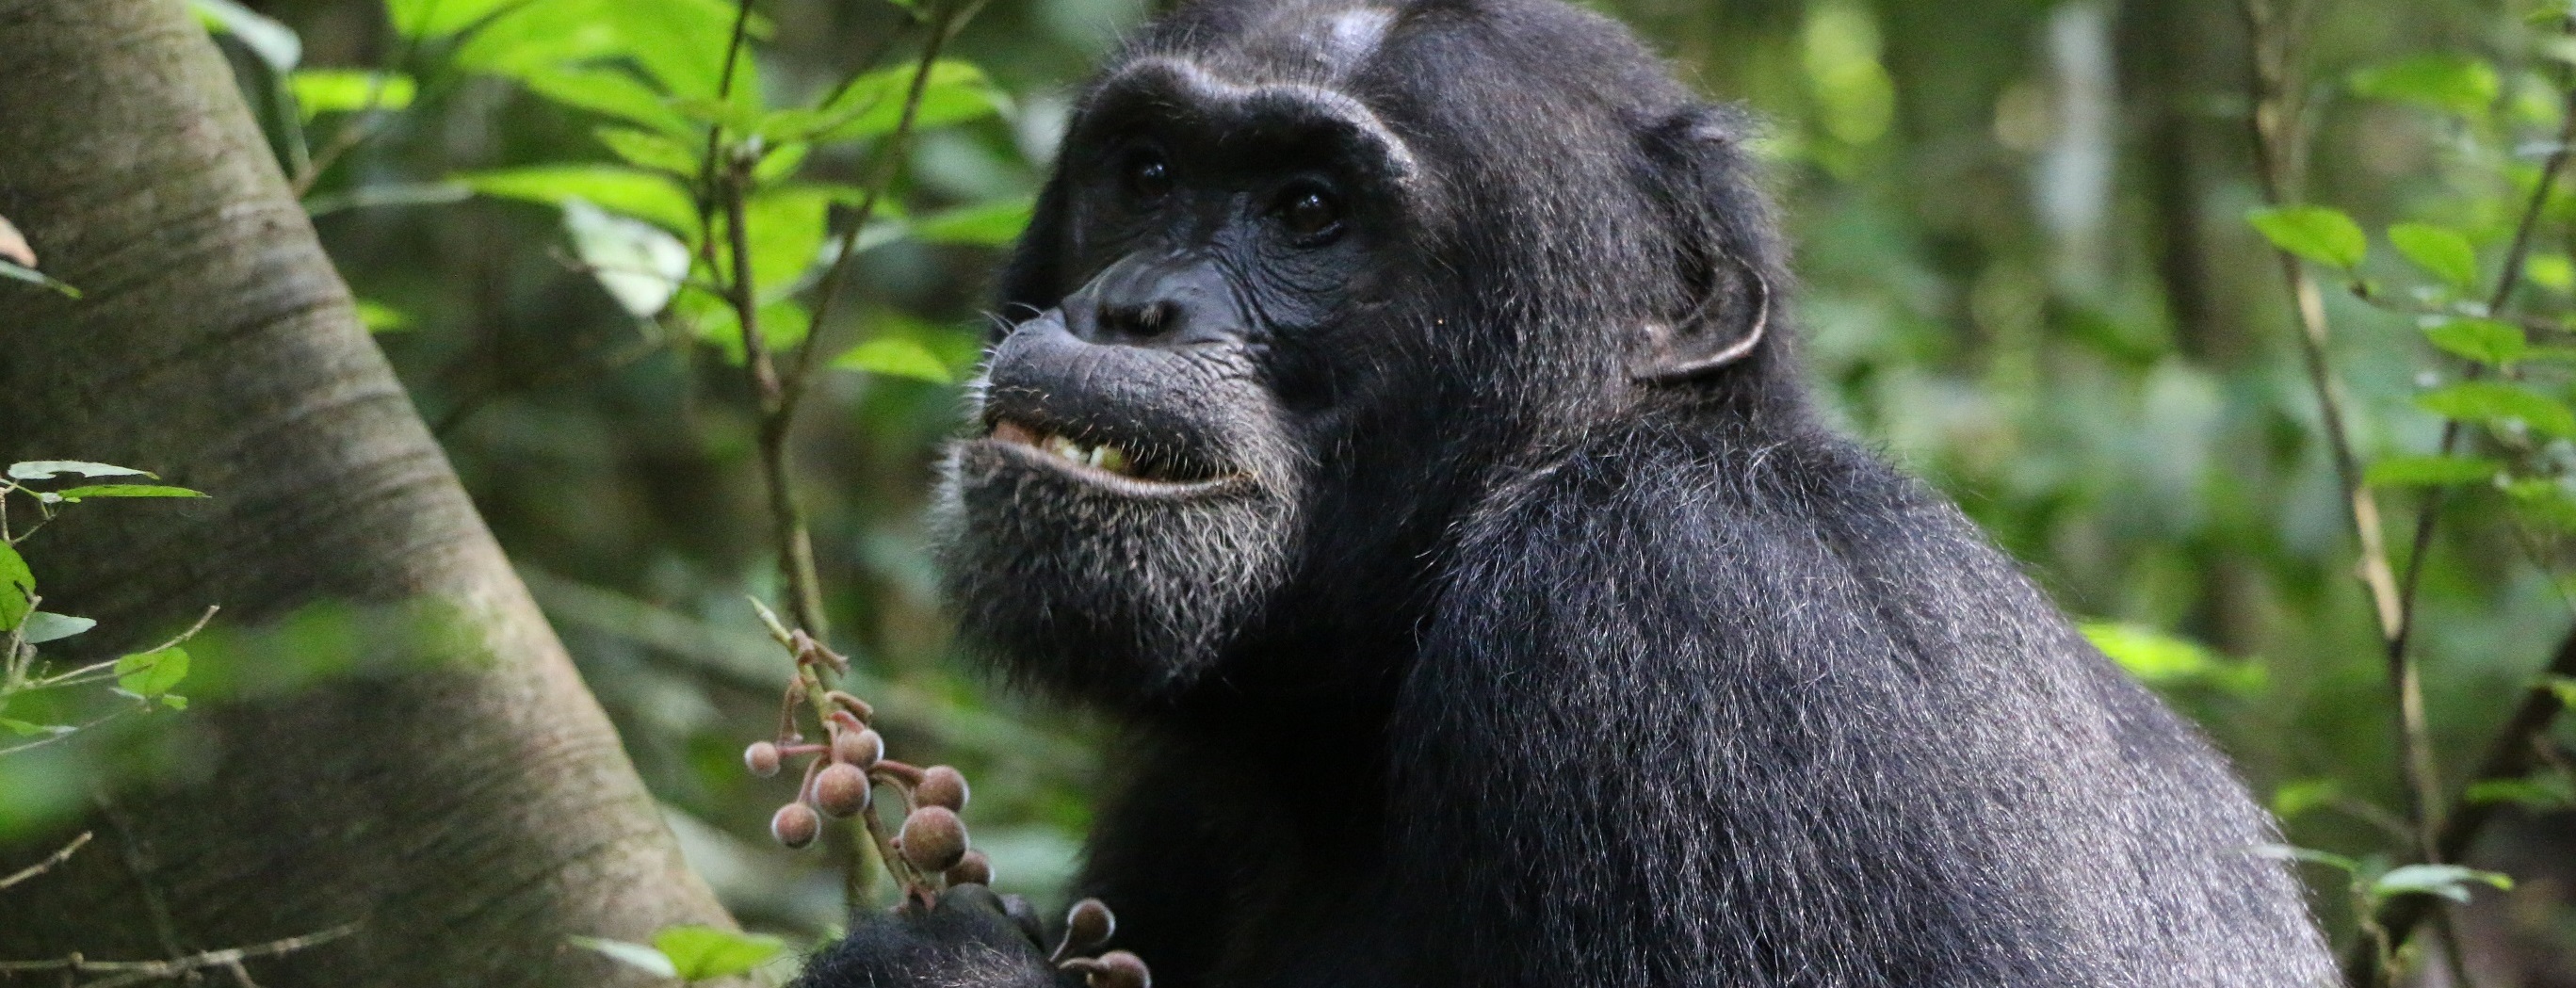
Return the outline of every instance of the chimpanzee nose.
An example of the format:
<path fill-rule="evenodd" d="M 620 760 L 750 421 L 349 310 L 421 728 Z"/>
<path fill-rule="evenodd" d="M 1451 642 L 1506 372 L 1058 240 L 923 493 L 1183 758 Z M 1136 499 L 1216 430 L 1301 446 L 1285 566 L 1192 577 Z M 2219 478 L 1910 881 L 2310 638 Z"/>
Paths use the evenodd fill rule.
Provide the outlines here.
<path fill-rule="evenodd" d="M 1093 344 L 1168 347 L 1221 341 L 1240 337 L 1244 321 L 1224 283 L 1224 272 L 1212 261 L 1202 257 L 1132 255 L 1110 266 L 1066 301 L 1063 307 L 1070 332 Z"/>

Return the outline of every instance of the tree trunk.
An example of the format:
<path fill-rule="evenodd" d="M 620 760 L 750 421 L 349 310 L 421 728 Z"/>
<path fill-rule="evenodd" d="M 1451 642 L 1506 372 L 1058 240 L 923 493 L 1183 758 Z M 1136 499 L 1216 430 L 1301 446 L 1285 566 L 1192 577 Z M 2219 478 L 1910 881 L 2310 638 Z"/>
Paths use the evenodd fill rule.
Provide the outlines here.
<path fill-rule="evenodd" d="M 99 619 L 90 647 L 146 645 L 219 602 L 224 630 L 285 623 L 326 634 L 239 636 L 247 645 L 200 658 L 193 681 L 237 687 L 181 715 L 148 718 L 186 739 L 161 751 L 166 770 L 119 783 L 90 823 L 99 841 L 59 869 L 0 893 L 0 959 L 155 959 L 360 924 L 353 936 L 251 967 L 264 985 L 595 985 L 635 976 L 564 941 L 573 933 L 642 940 L 662 924 L 728 921 L 689 870 L 614 735 L 353 312 L 350 298 L 285 184 L 224 63 L 182 0 L 0 0 L 0 213 L 23 227 L 51 272 L 87 291 L 81 302 L 0 280 L 0 460 L 83 458 L 145 468 L 213 495 L 203 502 L 87 502 L 25 544 L 49 608 Z M 442 634 L 403 636 L 382 618 L 395 615 L 450 618 Z M 47 846 L 0 848 L 0 874 L 34 860 Z"/>

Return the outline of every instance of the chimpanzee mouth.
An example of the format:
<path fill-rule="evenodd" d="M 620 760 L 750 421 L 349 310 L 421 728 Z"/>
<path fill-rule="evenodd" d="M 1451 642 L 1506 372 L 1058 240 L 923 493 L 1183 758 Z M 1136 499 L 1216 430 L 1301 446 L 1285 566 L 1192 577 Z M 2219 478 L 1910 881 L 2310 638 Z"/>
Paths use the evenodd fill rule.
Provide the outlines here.
<path fill-rule="evenodd" d="M 1090 444 L 1036 424 L 1010 418 L 996 418 L 986 440 L 1024 461 L 1118 493 L 1139 497 L 1172 498 L 1215 493 L 1238 485 L 1248 479 L 1238 473 L 1228 473 L 1138 444 L 1103 441 Z"/>

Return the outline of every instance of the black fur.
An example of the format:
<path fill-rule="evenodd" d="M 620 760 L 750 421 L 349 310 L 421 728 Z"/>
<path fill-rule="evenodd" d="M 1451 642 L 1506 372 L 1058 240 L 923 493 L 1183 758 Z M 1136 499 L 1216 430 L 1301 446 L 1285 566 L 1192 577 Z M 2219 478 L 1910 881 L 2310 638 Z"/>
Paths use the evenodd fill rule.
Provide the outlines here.
<path fill-rule="evenodd" d="M 1120 936 L 1168 986 L 2316 986 L 2334 975 L 2292 876 L 2249 852 L 2271 825 L 2200 737 L 2103 658 L 1953 507 L 1818 424 L 1805 399 L 1784 309 L 1745 359 L 1681 384 L 1638 382 L 1653 326 L 1717 344 L 1763 327 L 1747 299 L 1790 296 L 1783 248 L 1740 145 L 1745 121 L 1695 101 L 1619 27 L 1547 0 L 1203 0 L 1141 33 L 1086 101 L 1001 294 L 1024 323 L 998 342 L 973 437 L 959 444 L 944 493 L 945 561 L 967 634 L 1016 676 L 1121 713 L 1132 727 L 1127 793 L 1106 809 L 1079 889 L 1118 911 Z M 1236 480 L 1219 496 L 1155 500 L 1121 495 L 985 436 L 1008 421 L 1116 443 Z M 1266 189 L 1273 172 L 1330 173 L 1351 202 L 1344 235 L 1312 250 L 1277 248 L 1211 189 Z M 809 970 L 806 985 L 1039 984 L 1043 970 L 987 978 L 903 958 L 878 919 Z M 1162 139 L 1186 199 L 1123 205 L 1109 176 Z M 1179 306 L 1134 317 L 1136 291 Z M 1224 300 L 1203 297 L 1208 270 L 1231 279 Z"/>

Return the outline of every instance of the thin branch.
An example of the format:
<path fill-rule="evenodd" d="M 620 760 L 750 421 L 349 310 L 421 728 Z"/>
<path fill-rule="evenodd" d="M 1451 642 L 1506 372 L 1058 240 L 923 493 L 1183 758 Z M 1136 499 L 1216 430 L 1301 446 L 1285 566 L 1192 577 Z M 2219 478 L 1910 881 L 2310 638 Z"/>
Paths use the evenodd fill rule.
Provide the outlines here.
<path fill-rule="evenodd" d="M 88 959 L 76 953 L 59 959 L 26 961 L 0 961 L 0 974 L 55 972 L 74 974 L 93 972 L 113 975 L 83 984 L 81 988 L 119 988 L 159 980 L 180 978 L 204 969 L 237 965 L 244 960 L 279 956 L 326 943 L 354 933 L 359 926 L 355 923 L 320 932 L 253 945 L 206 951 L 170 960 L 148 961 L 101 961 Z"/>
<path fill-rule="evenodd" d="M 4 890 L 45 873 L 67 860 L 92 840 L 93 833 L 85 831 L 66 845 L 43 860 L 0 879 L 0 890 Z"/>

